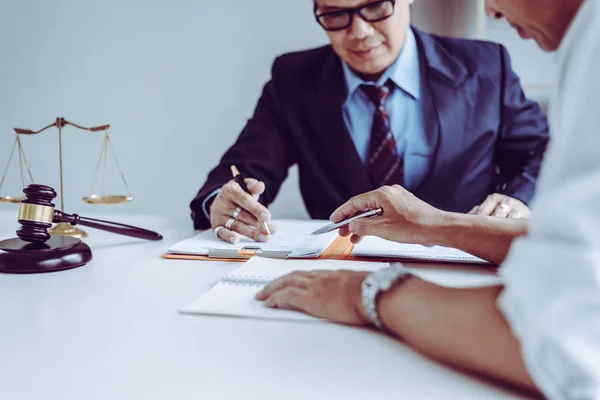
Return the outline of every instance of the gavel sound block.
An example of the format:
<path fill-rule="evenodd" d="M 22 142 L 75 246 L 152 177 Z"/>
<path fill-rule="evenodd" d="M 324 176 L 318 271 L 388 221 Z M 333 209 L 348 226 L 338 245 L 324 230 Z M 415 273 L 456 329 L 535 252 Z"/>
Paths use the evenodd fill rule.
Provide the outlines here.
<path fill-rule="evenodd" d="M 73 225 L 81 225 L 103 230 L 122 235 L 149 240 L 161 240 L 162 236 L 155 232 L 132 226 L 118 223 L 82 217 L 76 214 L 67 214 L 55 209 L 52 201 L 56 196 L 56 192 L 50 186 L 31 184 L 22 191 L 27 195 L 21 203 L 18 217 L 18 221 L 21 226 L 16 232 L 18 237 L 0 242 L 0 273 L 36 273 L 60 271 L 83 266 L 92 259 L 91 249 L 79 239 L 66 236 L 50 236 L 48 229 L 55 223 L 67 222 Z"/>

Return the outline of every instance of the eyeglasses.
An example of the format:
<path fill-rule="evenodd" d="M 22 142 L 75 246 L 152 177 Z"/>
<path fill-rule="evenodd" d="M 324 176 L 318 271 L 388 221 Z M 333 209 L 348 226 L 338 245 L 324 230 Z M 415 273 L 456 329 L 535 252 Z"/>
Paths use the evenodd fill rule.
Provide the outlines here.
<path fill-rule="evenodd" d="M 349 28 L 352 24 L 356 12 L 365 22 L 378 22 L 388 18 L 394 13 L 394 8 L 396 0 L 378 0 L 363 5 L 359 7 L 326 12 L 319 14 L 317 12 L 317 6 L 316 1 L 314 7 L 314 14 L 319 24 L 327 31 L 337 31 Z"/>

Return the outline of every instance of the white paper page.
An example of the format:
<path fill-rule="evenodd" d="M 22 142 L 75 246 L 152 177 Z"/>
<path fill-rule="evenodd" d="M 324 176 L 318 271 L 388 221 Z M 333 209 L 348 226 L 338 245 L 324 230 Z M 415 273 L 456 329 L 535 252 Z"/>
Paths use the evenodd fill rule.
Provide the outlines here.
<path fill-rule="evenodd" d="M 264 286 L 268 282 L 294 271 L 321 270 L 349 270 L 372 271 L 389 266 L 389 263 L 376 263 L 330 260 L 307 261 L 299 260 L 280 260 L 254 257 L 230 274 L 225 275 L 219 283 L 205 294 L 183 308 L 181 312 L 216 315 L 276 319 L 309 320 L 320 320 L 294 311 L 266 308 L 263 302 L 257 301 L 254 297 Z"/>
<path fill-rule="evenodd" d="M 439 246 L 428 247 L 423 245 L 398 243 L 382 239 L 377 237 L 370 236 L 365 238 L 353 248 L 352 255 L 357 256 L 364 256 L 385 257 L 405 259 L 413 259 L 439 261 L 473 263 L 490 264 L 486 261 L 457 249 Z"/>
<path fill-rule="evenodd" d="M 244 278 L 269 280 L 273 280 L 277 278 L 295 271 L 332 270 L 374 271 L 389 266 L 389 263 L 359 262 L 354 261 L 332 260 L 283 260 L 271 259 L 260 257 L 254 257 L 232 272 L 226 275 L 223 280 L 231 279 L 240 280 Z"/>
<path fill-rule="evenodd" d="M 331 260 L 308 261 L 298 260 L 278 260 L 254 257 L 233 272 L 224 276 L 222 280 L 205 294 L 184 307 L 180 312 L 194 314 L 203 314 L 254 318 L 311 321 L 322 321 L 316 318 L 293 311 L 267 308 L 263 303 L 255 299 L 255 294 L 264 287 L 265 283 L 291 272 L 301 270 L 349 270 L 372 271 L 387 267 L 388 263 L 377 263 Z M 459 288 L 471 288 L 497 285 L 501 283 L 498 276 L 467 271 L 461 272 L 444 270 L 407 268 L 422 279 L 444 286 Z"/>
<path fill-rule="evenodd" d="M 178 243 L 168 249 L 168 253 L 199 255 L 208 255 L 211 249 L 230 250 L 239 250 L 249 247 L 259 247 L 264 251 L 292 251 L 291 257 L 319 257 L 337 236 L 337 232 L 331 232 L 327 234 L 314 236 L 310 234 L 330 221 L 323 220 L 274 220 L 273 223 L 277 226 L 277 230 L 269 239 L 268 243 L 258 243 L 246 237 L 240 237 L 240 242 L 233 244 L 227 243 L 217 238 L 211 230 L 204 231 L 191 238 Z"/>
<path fill-rule="evenodd" d="M 248 281 L 263 284 L 294 271 L 333 270 L 374 271 L 389 266 L 389 263 L 362 262 L 334 260 L 279 260 L 254 257 L 232 272 L 224 276 L 223 280 L 234 282 Z M 484 272 L 477 269 L 473 270 L 438 269 L 432 268 L 406 268 L 421 279 L 443 286 L 457 288 L 469 288 L 501 285 L 501 280 L 496 274 Z M 400 265 L 401 263 L 394 263 Z"/>
<path fill-rule="evenodd" d="M 256 300 L 255 295 L 265 286 L 261 285 L 243 286 L 220 282 L 208 292 L 196 300 L 184 307 L 181 312 L 186 313 L 216 315 L 240 317 L 289 320 L 310 321 L 324 321 L 322 320 L 299 312 L 279 309 L 272 309 L 265 306 L 264 302 Z"/>

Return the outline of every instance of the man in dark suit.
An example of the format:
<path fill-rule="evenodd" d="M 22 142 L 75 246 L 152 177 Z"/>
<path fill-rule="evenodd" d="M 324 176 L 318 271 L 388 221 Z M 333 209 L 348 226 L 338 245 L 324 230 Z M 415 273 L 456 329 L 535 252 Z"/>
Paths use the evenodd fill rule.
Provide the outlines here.
<path fill-rule="evenodd" d="M 504 48 L 494 43 L 437 37 L 410 27 L 410 0 L 315 0 L 314 13 L 319 23 L 327 32 L 332 45 L 281 56 L 273 63 L 272 78 L 265 86 L 254 113 L 236 142 L 225 154 L 191 204 L 194 226 L 198 229 L 212 228 L 221 239 L 235 243 L 239 234 L 261 241 L 269 240 L 259 224 L 271 219 L 267 206 L 274 200 L 290 166 L 298 164 L 301 192 L 310 217 L 327 220 L 332 212 L 352 196 L 386 185 L 400 184 L 434 207 L 453 212 L 468 212 L 512 218 L 528 217 L 528 204 L 534 193 L 537 177 L 548 140 L 547 122 L 538 105 L 526 99 Z M 249 195 L 231 178 L 230 165 L 235 165 L 248 177 Z"/>

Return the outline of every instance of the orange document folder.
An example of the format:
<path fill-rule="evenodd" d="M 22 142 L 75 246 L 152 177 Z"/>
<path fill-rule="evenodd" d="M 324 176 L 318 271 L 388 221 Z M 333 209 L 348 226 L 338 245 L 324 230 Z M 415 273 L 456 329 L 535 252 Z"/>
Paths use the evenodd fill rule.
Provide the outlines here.
<path fill-rule="evenodd" d="M 168 253 L 162 256 L 164 259 L 187 260 L 212 261 L 244 262 L 256 255 L 257 252 L 253 250 L 238 250 L 236 257 L 219 257 L 200 255 L 179 254 L 173 253 Z M 333 241 L 321 255 L 314 259 L 343 259 L 341 260 L 348 259 L 352 250 L 353 245 L 348 238 L 338 236 Z"/>
<path fill-rule="evenodd" d="M 403 261 L 413 263 L 443 265 L 459 264 L 466 267 L 471 267 L 486 268 L 492 271 L 497 271 L 497 266 L 492 264 L 468 263 L 468 265 L 462 262 L 458 261 L 454 263 L 448 261 L 444 262 L 424 259 L 410 258 L 400 258 L 381 256 L 377 257 L 371 256 L 356 256 L 351 254 L 354 246 L 348 238 L 338 236 L 333 241 L 319 257 L 313 258 L 315 260 L 342 260 L 368 262 L 399 262 Z M 255 251 L 249 250 L 238 250 L 236 257 L 213 257 L 198 255 L 178 254 L 168 253 L 163 255 L 163 259 L 183 260 L 212 261 L 239 262 L 245 262 L 252 257 L 257 255 Z M 265 256 L 258 253 L 258 256 Z"/>

